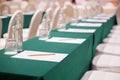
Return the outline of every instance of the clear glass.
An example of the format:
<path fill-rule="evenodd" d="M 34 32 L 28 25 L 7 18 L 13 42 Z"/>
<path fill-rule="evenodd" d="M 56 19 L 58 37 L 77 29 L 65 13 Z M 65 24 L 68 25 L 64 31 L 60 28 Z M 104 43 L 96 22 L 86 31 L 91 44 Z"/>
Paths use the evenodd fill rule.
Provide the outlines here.
<path fill-rule="evenodd" d="M 12 39 L 8 39 L 6 42 L 5 49 L 5 54 L 10 55 L 16 54 L 17 52 L 16 44 L 16 40 Z"/>
<path fill-rule="evenodd" d="M 19 52 L 23 51 L 22 47 L 23 39 L 22 32 L 23 34 L 22 30 L 22 27 L 19 20 L 17 20 L 17 26 L 16 24 L 15 34 L 16 42 L 17 52 Z M 18 16 L 18 18 L 19 18 L 19 17 Z"/>
<path fill-rule="evenodd" d="M 43 21 L 40 26 L 39 29 L 39 39 L 42 40 L 47 40 L 49 37 L 50 31 L 51 29 L 49 24 L 48 21 L 44 20 Z"/>

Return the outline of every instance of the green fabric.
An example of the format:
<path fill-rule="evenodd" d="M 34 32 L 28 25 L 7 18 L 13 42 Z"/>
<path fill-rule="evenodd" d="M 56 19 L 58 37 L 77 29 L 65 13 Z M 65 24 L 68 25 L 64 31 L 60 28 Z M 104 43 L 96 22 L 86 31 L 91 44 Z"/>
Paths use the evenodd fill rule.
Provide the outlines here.
<path fill-rule="evenodd" d="M 91 61 L 94 55 L 95 55 L 95 51 L 96 47 L 110 31 L 112 25 L 115 24 L 115 17 L 113 17 L 106 23 L 102 23 L 104 24 L 100 27 L 80 27 L 72 26 L 69 24 L 67 24 L 67 28 L 83 28 L 92 29 L 96 29 L 96 32 L 94 33 L 81 33 L 63 32 L 59 32 L 56 30 L 52 31 L 50 35 L 50 37 L 61 37 L 80 38 L 84 38 L 87 40 L 81 44 L 73 44 L 65 43 L 47 42 L 43 41 L 38 39 L 38 37 L 32 39 L 25 42 L 24 41 L 23 48 L 25 50 L 30 50 L 48 52 L 65 53 L 69 54 L 64 60 L 59 63 L 55 62 L 41 61 L 31 60 L 23 59 L 19 59 L 11 58 L 11 56 L 4 55 L 4 50 L 1 50 L 0 53 L 0 80 L 80 80 L 80 79 L 86 71 L 90 70 L 91 68 Z M 106 26 L 109 24 L 109 25 L 107 28 Z"/>
<path fill-rule="evenodd" d="M 30 24 L 32 16 L 34 15 L 32 14 L 28 15 L 24 15 L 24 28 L 28 28 Z"/>
<path fill-rule="evenodd" d="M 28 60 L 20 59 L 16 59 L 12 58 L 9 56 L 4 55 L 4 50 L 0 51 L 1 54 L 0 55 L 0 74 L 1 72 L 0 76 L 2 75 L 4 78 L 5 79 L 13 80 L 11 79 L 18 80 L 24 80 L 24 78 L 27 80 L 29 80 L 29 78 L 31 78 L 30 80 L 40 80 L 38 79 L 42 78 L 45 80 L 63 80 L 63 78 L 66 80 L 70 79 L 73 80 L 79 80 L 79 79 L 83 74 L 86 71 L 90 69 L 90 64 L 92 57 L 92 46 L 93 35 L 91 34 L 87 34 L 69 33 L 58 33 L 57 31 L 53 31 L 52 33 L 51 31 L 51 36 L 71 37 L 76 38 L 86 38 L 87 40 L 82 44 L 77 44 L 59 43 L 47 42 L 38 40 L 38 38 L 35 38 L 25 42 L 23 47 L 25 51 L 26 50 L 44 51 L 52 52 L 65 53 L 69 54 L 70 55 L 61 62 L 59 63 L 54 62 L 40 61 Z M 74 72 L 76 74 L 74 74 L 70 72 Z M 1 73 L 6 73 L 5 75 Z M 67 75 L 67 76 L 64 75 L 68 74 Z M 4 77 L 5 76 L 7 76 L 8 77 Z M 20 79 L 17 78 L 20 77 Z M 12 75 L 10 76 L 7 75 Z"/>
<path fill-rule="evenodd" d="M 81 26 L 77 27 L 79 26 L 71 26 L 70 23 L 66 25 L 68 29 L 69 28 L 73 28 L 84 29 L 95 29 L 97 30 L 93 33 L 79 33 L 82 34 L 93 34 L 93 41 L 94 39 L 93 44 L 93 55 L 94 57 L 96 51 L 96 47 L 101 41 L 102 43 L 103 33 L 102 35 L 104 26 L 103 24 L 101 27 L 91 27 L 87 26 L 89 27 L 85 26 L 86 27 Z M 80 20 L 80 22 L 81 22 L 81 21 Z M 85 23 L 85 22 L 84 21 L 84 23 Z M 88 22 L 87 21 L 87 23 L 88 23 Z"/>
<path fill-rule="evenodd" d="M 0 35 L 4 36 L 2 35 L 7 32 L 7 30 L 9 23 L 10 17 L 8 17 L 0 19 L 2 20 L 2 34 Z"/>

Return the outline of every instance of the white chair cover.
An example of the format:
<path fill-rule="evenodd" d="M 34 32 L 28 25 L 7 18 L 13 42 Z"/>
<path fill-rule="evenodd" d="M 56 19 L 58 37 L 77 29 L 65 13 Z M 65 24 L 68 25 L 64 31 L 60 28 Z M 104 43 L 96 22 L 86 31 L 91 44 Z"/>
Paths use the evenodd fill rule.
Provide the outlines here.
<path fill-rule="evenodd" d="M 66 22 L 70 22 L 71 21 L 74 14 L 74 5 L 70 2 L 65 2 L 64 6 L 66 9 L 65 13 L 66 15 Z"/>
<path fill-rule="evenodd" d="M 95 56 L 92 62 L 93 66 L 93 69 L 105 71 L 116 72 L 120 72 L 120 57 L 119 56 L 109 55 L 106 54 L 103 54 Z"/>
<path fill-rule="evenodd" d="M 107 54 L 117 55 L 120 56 L 120 45 L 118 44 L 111 44 L 101 43 L 103 44 L 99 44 L 96 49 L 98 53 L 102 53 Z"/>
<path fill-rule="evenodd" d="M 18 10 L 12 15 L 12 16 L 9 23 L 8 28 L 8 32 L 3 35 L 4 38 L 12 38 L 12 28 L 15 23 L 16 19 L 19 19 L 21 25 L 23 28 L 23 24 L 24 20 L 22 11 Z"/>
<path fill-rule="evenodd" d="M 116 14 L 117 24 L 120 24 L 120 14 L 119 16 L 120 12 L 120 5 L 119 5 L 116 11 Z"/>
<path fill-rule="evenodd" d="M 87 71 L 80 80 L 120 80 L 120 73 L 107 72 L 92 70 L 94 71 Z"/>
<path fill-rule="evenodd" d="M 120 38 L 108 38 L 110 37 L 106 38 L 102 41 L 105 43 L 109 43 L 108 44 L 110 43 L 111 44 L 120 44 Z"/>
<path fill-rule="evenodd" d="M 107 36 L 110 38 L 120 38 L 120 35 L 116 33 L 111 33 Z"/>
<path fill-rule="evenodd" d="M 56 29 L 57 25 L 60 12 L 60 7 L 59 7 L 55 9 L 52 19 L 51 23 L 51 27 L 52 29 Z"/>
<path fill-rule="evenodd" d="M 1 36 L 2 32 L 2 20 L 0 19 L 0 49 L 2 49 L 6 46 L 5 45 L 6 40 L 2 38 L 1 39 L 2 34 Z"/>
<path fill-rule="evenodd" d="M 24 33 L 23 37 L 23 41 L 30 39 L 36 36 L 37 35 L 37 31 L 42 19 L 42 13 L 44 13 L 40 10 L 37 10 L 33 16 L 31 20 L 29 28 L 23 29 L 23 35 Z"/>

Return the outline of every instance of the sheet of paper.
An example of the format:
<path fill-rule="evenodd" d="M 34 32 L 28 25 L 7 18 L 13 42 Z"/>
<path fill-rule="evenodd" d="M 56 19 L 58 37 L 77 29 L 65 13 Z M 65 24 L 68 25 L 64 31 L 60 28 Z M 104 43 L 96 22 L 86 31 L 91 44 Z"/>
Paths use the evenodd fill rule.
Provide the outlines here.
<path fill-rule="evenodd" d="M 68 54 L 63 53 L 59 53 L 45 52 L 31 51 L 26 51 L 28 50 L 24 51 L 13 56 L 11 57 L 14 58 L 27 59 L 31 60 L 35 60 L 46 61 L 55 62 L 59 62 L 63 60 Z"/>
<path fill-rule="evenodd" d="M 92 18 L 94 19 L 105 20 L 111 19 L 109 18 L 111 17 L 106 17 L 102 16 L 104 17 L 102 17 L 96 16 Z"/>
<path fill-rule="evenodd" d="M 107 22 L 107 20 L 103 20 L 93 19 L 83 19 L 82 21 L 94 22 Z"/>
<path fill-rule="evenodd" d="M 27 12 L 23 14 L 25 15 L 31 15 L 35 13 L 32 11 L 31 12 Z"/>
<path fill-rule="evenodd" d="M 79 26 L 92 27 L 99 27 L 103 24 L 101 23 L 71 23 L 72 26 Z"/>
<path fill-rule="evenodd" d="M 70 28 L 66 30 L 58 30 L 61 32 L 70 32 L 83 33 L 93 33 L 97 30 L 95 29 L 76 29 Z"/>
<path fill-rule="evenodd" d="M 69 38 L 57 37 L 53 37 L 45 41 L 51 42 L 55 42 L 64 43 L 68 43 L 79 44 L 83 43 L 86 39 L 81 38 L 83 39 L 77 38 Z"/>

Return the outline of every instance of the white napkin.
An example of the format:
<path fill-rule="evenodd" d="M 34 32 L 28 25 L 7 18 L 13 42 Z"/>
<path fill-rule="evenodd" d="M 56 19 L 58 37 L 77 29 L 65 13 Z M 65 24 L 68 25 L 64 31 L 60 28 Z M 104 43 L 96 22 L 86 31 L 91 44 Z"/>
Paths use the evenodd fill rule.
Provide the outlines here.
<path fill-rule="evenodd" d="M 103 20 L 93 19 L 82 19 L 82 21 L 94 22 L 107 22 L 107 20 Z"/>
<path fill-rule="evenodd" d="M 63 53 L 65 54 L 62 53 L 58 53 L 46 52 L 45 52 L 31 51 L 24 51 L 20 53 L 13 56 L 11 57 L 14 58 L 19 58 L 23 59 L 36 60 L 48 61 L 55 62 L 59 62 L 63 60 L 68 54 Z"/>
<path fill-rule="evenodd" d="M 79 44 L 83 43 L 86 39 L 74 38 L 69 38 L 57 37 L 53 37 L 45 41 L 51 42 L 55 42 L 64 43 L 70 43 Z"/>
<path fill-rule="evenodd" d="M 99 27 L 103 24 L 101 23 L 71 23 L 72 26 L 80 26 L 93 27 Z"/>
<path fill-rule="evenodd" d="M 97 30 L 95 29 L 76 29 L 70 28 L 66 30 L 58 30 L 61 32 L 70 32 L 83 33 L 93 33 Z"/>

